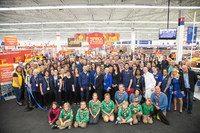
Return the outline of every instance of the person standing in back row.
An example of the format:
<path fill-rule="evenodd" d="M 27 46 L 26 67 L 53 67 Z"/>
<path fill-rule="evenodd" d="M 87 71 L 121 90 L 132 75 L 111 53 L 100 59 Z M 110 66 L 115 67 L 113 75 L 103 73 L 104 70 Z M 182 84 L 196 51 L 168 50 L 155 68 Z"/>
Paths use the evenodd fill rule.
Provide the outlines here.
<path fill-rule="evenodd" d="M 81 89 L 81 101 L 84 101 L 85 98 L 87 103 L 89 102 L 89 92 L 91 89 L 91 77 L 89 72 L 87 72 L 87 66 L 83 66 L 83 72 L 80 73 L 79 78 L 79 85 Z"/>
<path fill-rule="evenodd" d="M 185 65 L 183 65 L 182 68 L 183 73 L 181 74 L 184 80 L 184 91 L 185 97 L 183 97 L 183 109 L 184 111 L 187 107 L 187 99 L 188 101 L 188 114 L 192 114 L 192 106 L 194 94 L 194 87 L 197 81 L 197 76 L 194 71 L 189 70 L 187 66 Z"/>

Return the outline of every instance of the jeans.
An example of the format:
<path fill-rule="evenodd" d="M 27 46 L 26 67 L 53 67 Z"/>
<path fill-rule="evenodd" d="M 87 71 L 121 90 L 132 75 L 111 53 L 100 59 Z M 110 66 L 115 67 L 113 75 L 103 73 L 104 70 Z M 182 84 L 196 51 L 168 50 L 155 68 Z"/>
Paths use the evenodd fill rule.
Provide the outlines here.
<path fill-rule="evenodd" d="M 83 86 L 83 91 L 81 91 L 81 101 L 86 101 L 88 104 L 89 100 L 89 86 Z M 84 100 L 85 99 L 87 100 Z"/>
<path fill-rule="evenodd" d="M 188 111 L 191 112 L 192 112 L 192 106 L 194 94 L 194 92 L 192 92 L 190 88 L 185 88 L 185 92 L 183 93 L 185 93 L 185 97 L 183 97 L 183 108 L 186 109 L 187 107 L 187 99 L 188 101 Z M 188 95 L 188 100 L 187 98 Z"/>
<path fill-rule="evenodd" d="M 16 95 L 17 102 L 21 102 L 21 89 L 20 89 L 17 87 L 13 87 L 14 91 L 15 91 Z"/>

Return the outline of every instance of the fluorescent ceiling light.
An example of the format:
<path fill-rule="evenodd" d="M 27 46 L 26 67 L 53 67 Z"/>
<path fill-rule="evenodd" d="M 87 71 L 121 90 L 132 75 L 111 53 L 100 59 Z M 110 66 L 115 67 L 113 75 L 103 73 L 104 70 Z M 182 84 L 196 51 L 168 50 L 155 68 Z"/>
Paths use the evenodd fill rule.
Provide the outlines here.
<path fill-rule="evenodd" d="M 33 22 L 27 23 L 0 23 L 0 26 L 16 25 L 39 25 L 46 24 L 44 25 L 57 24 L 89 24 L 104 23 L 104 24 L 107 23 L 125 24 L 130 24 L 134 23 L 141 24 L 165 24 L 168 22 L 166 21 L 63 21 L 61 22 L 37 22 L 31 23 Z M 178 24 L 178 21 L 171 21 L 168 23 L 174 24 Z M 187 24 L 193 24 L 193 22 L 184 22 Z M 195 24 L 200 24 L 200 22 L 195 22 Z"/>
<path fill-rule="evenodd" d="M 121 8 L 128 9 L 168 9 L 168 6 L 156 6 L 140 5 L 66 5 L 62 6 L 40 6 L 24 7 L 12 7 L 4 8 L 0 8 L 0 11 L 8 11 L 25 10 L 42 10 L 59 9 L 99 9 L 97 8 L 103 9 L 107 8 L 110 9 L 114 9 L 112 8 L 116 9 L 118 8 L 123 9 Z M 170 9 L 178 9 L 176 10 L 185 9 L 200 9 L 200 7 L 194 6 L 170 6 Z"/>

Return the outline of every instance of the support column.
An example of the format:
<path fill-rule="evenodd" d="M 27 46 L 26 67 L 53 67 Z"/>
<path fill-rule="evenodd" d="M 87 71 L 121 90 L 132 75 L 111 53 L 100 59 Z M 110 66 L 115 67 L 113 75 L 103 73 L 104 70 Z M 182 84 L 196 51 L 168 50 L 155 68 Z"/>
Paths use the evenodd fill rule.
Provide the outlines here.
<path fill-rule="evenodd" d="M 176 63 L 179 63 L 177 62 L 182 61 L 183 48 L 183 44 L 184 30 L 184 17 L 182 17 L 182 11 L 180 11 L 179 13 L 178 26 L 177 39 L 177 43 L 176 58 Z"/>
<path fill-rule="evenodd" d="M 131 34 L 131 49 L 134 53 L 135 49 L 135 31 L 132 31 Z"/>
<path fill-rule="evenodd" d="M 57 49 L 57 53 L 61 50 L 60 37 L 60 33 L 56 33 L 56 41 Z"/>

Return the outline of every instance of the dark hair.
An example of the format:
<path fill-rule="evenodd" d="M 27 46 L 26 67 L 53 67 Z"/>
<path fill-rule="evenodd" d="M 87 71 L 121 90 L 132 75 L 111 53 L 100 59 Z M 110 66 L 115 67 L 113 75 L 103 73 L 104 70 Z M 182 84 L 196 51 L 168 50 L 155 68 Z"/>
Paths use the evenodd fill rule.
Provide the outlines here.
<path fill-rule="evenodd" d="M 51 105 L 51 108 L 53 108 L 53 104 L 57 105 L 56 106 L 56 109 L 60 107 L 59 106 L 57 102 L 55 101 L 53 101 Z"/>
<path fill-rule="evenodd" d="M 135 75 L 137 75 L 137 71 L 141 72 L 140 73 L 140 77 L 142 74 L 141 69 L 138 69 L 138 67 L 135 71 Z"/>
<path fill-rule="evenodd" d="M 26 63 L 25 68 L 26 70 L 27 68 L 28 64 L 30 67 L 30 63 Z"/>
<path fill-rule="evenodd" d="M 128 65 L 130 65 L 126 62 L 124 66 L 127 64 Z"/>
<path fill-rule="evenodd" d="M 115 65 L 117 68 L 117 73 L 120 74 L 119 64 L 118 66 L 118 64 L 114 64 L 113 67 L 113 69 Z M 115 73 L 115 70 L 112 72 Z"/>
<path fill-rule="evenodd" d="M 134 91 L 134 95 L 137 89 L 138 92 L 139 90 L 139 94 L 141 94 L 141 90 L 138 88 L 137 87 Z"/>
<path fill-rule="evenodd" d="M 44 74 L 47 72 L 50 74 L 50 73 L 47 69 L 46 71 L 45 69 Z"/>
<path fill-rule="evenodd" d="M 167 69 L 163 69 L 162 72 L 163 75 L 163 71 L 166 70 L 168 74 L 168 70 Z"/>

